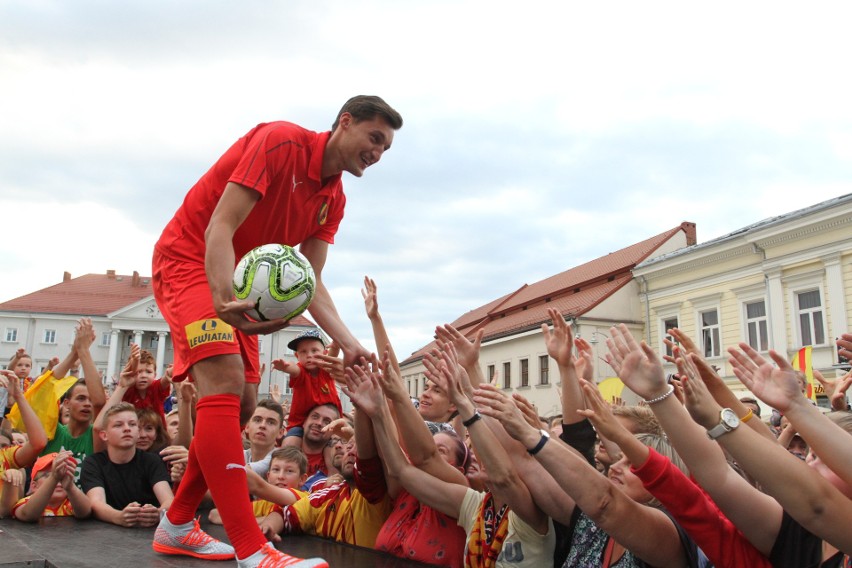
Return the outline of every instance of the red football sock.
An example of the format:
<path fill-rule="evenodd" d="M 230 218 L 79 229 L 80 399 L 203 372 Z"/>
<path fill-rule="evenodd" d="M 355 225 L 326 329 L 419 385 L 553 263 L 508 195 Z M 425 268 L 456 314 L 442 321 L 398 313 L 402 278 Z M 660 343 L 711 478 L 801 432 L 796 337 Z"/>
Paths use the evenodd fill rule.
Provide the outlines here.
<path fill-rule="evenodd" d="M 194 439 L 190 446 L 187 465 L 184 475 L 180 482 L 174 499 L 167 513 L 168 520 L 175 525 L 181 525 L 192 521 L 195 517 L 199 506 L 208 488 L 199 464 L 196 458 L 196 443 Z"/>
<path fill-rule="evenodd" d="M 256 552 L 267 542 L 258 526 L 250 503 L 245 470 L 241 468 L 226 468 L 230 464 L 245 464 L 240 427 L 240 397 L 231 393 L 203 397 L 196 405 L 197 415 L 195 434 L 192 444 L 198 464 L 221 517 L 226 532 L 238 558 L 245 558 Z M 179 492 L 187 480 L 183 479 Z M 200 485 L 196 478 L 193 483 Z M 191 504 L 188 497 L 186 505 Z M 179 520 L 170 515 L 170 519 Z"/>

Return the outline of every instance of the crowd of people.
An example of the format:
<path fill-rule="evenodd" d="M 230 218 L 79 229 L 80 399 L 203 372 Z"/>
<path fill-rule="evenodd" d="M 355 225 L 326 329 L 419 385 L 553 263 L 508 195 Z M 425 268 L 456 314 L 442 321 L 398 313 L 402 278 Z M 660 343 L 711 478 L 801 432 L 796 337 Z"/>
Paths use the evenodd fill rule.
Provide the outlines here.
<path fill-rule="evenodd" d="M 327 568 L 321 558 L 300 559 L 285 553 L 288 535 L 302 532 L 428 564 L 455 567 L 729 567 L 752 566 L 849 568 L 852 549 L 852 422 L 846 396 L 852 377 L 822 379 L 834 411 L 825 413 L 804 396 L 802 376 L 777 352 L 759 353 L 743 343 L 728 350 L 734 374 L 755 397 L 738 398 L 682 330 L 672 329 L 669 361 L 678 371 L 667 375 L 661 357 L 622 326 L 613 327 L 607 341 L 609 366 L 644 403 L 631 408 L 604 401 L 593 379 L 590 344 L 574 336 L 563 314 L 551 309 L 540 334 L 561 378 L 561 417 L 542 417 L 524 397 L 495 387 L 480 366 L 481 331 L 469 338 L 447 324 L 436 329 L 437 347 L 423 357 L 428 384 L 417 401 L 410 398 L 379 309 L 375 282 L 365 277 L 363 296 L 379 354 L 370 353 L 342 321 L 322 277 L 327 256 L 344 214 L 343 171 L 359 177 L 388 151 L 403 120 L 381 97 L 358 95 L 345 102 L 328 132 L 316 133 L 284 120 L 257 125 L 228 149 L 190 190 L 155 246 L 152 270 L 153 296 L 170 330 L 174 367 L 159 370 L 152 355 L 134 345 L 112 392 L 106 392 L 89 351 L 95 336 L 91 321 L 80 319 L 71 352 L 32 381 L 32 358 L 20 350 L 0 376 L 0 408 L 11 407 L 0 435 L 0 514 L 26 522 L 63 515 L 150 530 L 157 553 L 236 561 L 240 568 Z M 257 321 L 247 316 L 254 303 L 234 299 L 232 278 L 236 260 L 258 246 L 273 242 L 297 247 L 314 268 L 316 286 L 309 313 L 322 331 L 305 332 L 288 345 L 297 359 L 273 361 L 274 372 L 287 373 L 294 394 L 288 406 L 277 389 L 258 403 L 260 373 L 257 336 L 285 328 L 287 320 Z M 213 523 L 221 523 L 230 543 L 215 539 L 200 527 L 199 510 Z M 852 359 L 852 333 L 839 339 L 840 355 Z M 354 412 L 343 414 L 338 387 L 353 401 Z M 774 409 L 764 423 L 761 408 Z"/>
<path fill-rule="evenodd" d="M 541 333 L 548 354 L 556 363 L 561 381 L 562 419 L 543 418 L 527 400 L 497 387 L 483 375 L 479 359 L 481 334 L 469 339 L 448 325 L 437 328 L 438 347 L 423 358 L 429 384 L 418 400 L 410 398 L 379 312 L 375 282 L 365 278 L 365 306 L 382 352 L 347 368 L 318 330 L 306 331 L 289 344 L 296 360 L 275 360 L 273 368 L 294 378 L 292 403 L 275 390 L 259 402 L 243 428 L 244 460 L 227 466 L 245 471 L 255 522 L 269 540 L 286 549 L 287 534 L 303 532 L 429 564 L 456 567 L 499 566 L 656 566 L 667 567 L 802 566 L 849 567 L 852 548 L 852 417 L 845 397 L 852 375 L 822 380 L 835 410 L 824 412 L 803 395 L 802 375 L 774 350 L 762 355 L 743 343 L 728 350 L 734 373 L 754 396 L 737 398 L 684 332 L 670 329 L 672 356 L 662 357 L 620 325 L 610 330 L 607 361 L 625 384 L 645 401 L 637 407 L 606 402 L 592 380 L 591 349 L 554 309 Z M 126 527 L 155 527 L 170 505 L 187 469 L 197 391 L 193 381 L 171 382 L 169 370 L 159 373 L 151 354 L 134 345 L 113 392 L 107 393 L 88 352 L 94 336 L 90 320 L 81 319 L 71 352 L 34 381 L 28 375 L 32 362 L 20 351 L 0 377 L 13 411 L 3 426 L 1 515 L 32 523 L 46 516 L 88 517 Z M 55 422 L 31 408 L 24 393 L 44 381 L 58 384 L 69 381 Z M 233 559 L 233 548 L 206 535 L 195 520 L 196 535 L 207 545 L 196 555 L 210 559 Z M 222 523 L 220 513 L 208 494 L 206 512 L 210 523 Z M 352 413 L 342 413 L 338 386 L 355 405 Z M 852 334 L 837 341 L 843 356 L 852 355 Z M 804 460 L 793 442 L 798 437 L 807 445 Z M 677 366 L 675 375 L 664 372 L 664 358 Z M 167 413 L 163 402 L 173 395 L 176 406 Z M 784 418 L 774 422 L 765 408 Z M 83 379 L 68 372 L 82 367 Z M 16 418 L 23 428 L 9 430 Z"/>

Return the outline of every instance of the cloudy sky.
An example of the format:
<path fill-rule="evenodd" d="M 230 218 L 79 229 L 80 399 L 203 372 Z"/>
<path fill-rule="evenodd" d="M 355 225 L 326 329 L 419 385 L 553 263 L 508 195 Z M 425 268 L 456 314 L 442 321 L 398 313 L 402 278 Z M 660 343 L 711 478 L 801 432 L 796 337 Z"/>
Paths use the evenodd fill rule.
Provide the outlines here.
<path fill-rule="evenodd" d="M 378 280 L 381 307 L 399 353 L 408 354 L 429 340 L 434 327 L 516 288 L 667 230 L 686 220 L 695 222 L 702 242 L 756 221 L 850 192 L 852 173 L 852 86 L 848 58 L 852 50 L 847 3 L 739 2 L 636 2 L 364 1 L 77 0 L 0 0 L 0 204 L 3 213 L 1 302 L 58 283 L 66 270 L 75 276 L 112 270 L 149 275 L 152 245 L 189 188 L 232 142 L 258 123 L 284 118 L 315 130 L 327 130 L 341 104 L 353 94 L 381 94 L 406 120 L 389 153 L 360 180 L 346 176 L 347 214 L 329 258 L 326 278 L 345 320 L 368 345 L 372 344 L 359 291 L 364 273 Z"/>

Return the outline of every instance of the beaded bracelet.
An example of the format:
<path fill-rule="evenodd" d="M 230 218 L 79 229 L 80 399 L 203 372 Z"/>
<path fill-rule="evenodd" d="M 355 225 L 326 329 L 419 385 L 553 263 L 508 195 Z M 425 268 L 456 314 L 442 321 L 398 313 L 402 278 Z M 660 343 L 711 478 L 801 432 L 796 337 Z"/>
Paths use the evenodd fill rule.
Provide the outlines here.
<path fill-rule="evenodd" d="M 650 405 L 658 403 L 666 399 L 672 395 L 675 389 L 673 385 L 669 385 L 669 389 L 666 393 L 655 398 L 643 401 L 648 405 Z"/>

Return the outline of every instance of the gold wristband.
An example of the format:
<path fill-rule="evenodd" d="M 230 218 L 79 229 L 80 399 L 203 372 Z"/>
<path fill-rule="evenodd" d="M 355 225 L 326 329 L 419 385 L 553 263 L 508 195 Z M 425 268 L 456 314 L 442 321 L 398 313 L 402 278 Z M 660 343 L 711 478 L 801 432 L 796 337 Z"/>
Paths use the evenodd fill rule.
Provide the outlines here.
<path fill-rule="evenodd" d="M 749 421 L 749 420 L 753 418 L 754 414 L 752 409 L 749 409 L 747 414 L 743 417 L 739 419 L 741 423 L 745 423 Z"/>

